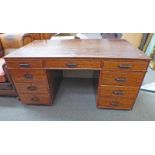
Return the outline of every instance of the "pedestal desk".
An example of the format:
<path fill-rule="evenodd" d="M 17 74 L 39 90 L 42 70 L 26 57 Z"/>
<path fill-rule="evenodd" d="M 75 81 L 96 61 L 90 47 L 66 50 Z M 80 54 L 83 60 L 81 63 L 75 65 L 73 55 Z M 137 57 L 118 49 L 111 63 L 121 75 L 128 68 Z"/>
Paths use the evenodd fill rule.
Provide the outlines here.
<path fill-rule="evenodd" d="M 12 78 L 21 102 L 25 104 L 46 105 L 51 105 L 62 77 L 62 70 L 98 70 L 100 73 L 98 83 L 97 95 L 96 102 L 97 108 L 116 109 L 122 109 L 127 110 L 132 109 L 138 94 L 141 85 L 148 67 L 150 59 L 144 55 L 144 53 L 126 41 L 124 40 L 101 39 L 96 40 L 92 39 L 88 40 L 73 39 L 75 40 L 51 40 L 35 41 L 25 46 L 6 56 L 5 58 L 9 72 Z"/>

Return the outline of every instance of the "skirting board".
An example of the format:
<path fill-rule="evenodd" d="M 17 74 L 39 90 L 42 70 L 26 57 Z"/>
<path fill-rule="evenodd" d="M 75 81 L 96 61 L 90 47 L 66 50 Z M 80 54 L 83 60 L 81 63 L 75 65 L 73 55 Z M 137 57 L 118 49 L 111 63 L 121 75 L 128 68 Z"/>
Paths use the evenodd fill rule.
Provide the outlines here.
<path fill-rule="evenodd" d="M 155 82 L 147 84 L 141 86 L 140 90 L 148 92 L 155 93 Z"/>

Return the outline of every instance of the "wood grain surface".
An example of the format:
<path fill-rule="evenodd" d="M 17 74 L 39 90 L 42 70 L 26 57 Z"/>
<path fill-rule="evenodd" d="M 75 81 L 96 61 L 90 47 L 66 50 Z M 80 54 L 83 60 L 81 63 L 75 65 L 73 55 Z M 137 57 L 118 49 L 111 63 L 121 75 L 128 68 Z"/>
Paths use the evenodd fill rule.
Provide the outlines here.
<path fill-rule="evenodd" d="M 101 84 L 104 85 L 112 85 L 127 86 L 140 86 L 142 82 L 142 80 L 145 74 L 145 72 L 125 72 L 111 71 L 113 72 L 109 71 L 102 71 L 102 75 L 101 79 L 102 77 Z"/>
<path fill-rule="evenodd" d="M 132 109 L 133 105 L 135 101 L 135 99 L 123 98 L 119 97 L 115 98 L 117 97 L 100 97 L 99 101 L 98 99 L 97 107 L 100 108 L 113 109 L 117 109 L 128 110 Z"/>
<path fill-rule="evenodd" d="M 101 85 L 100 88 L 100 96 L 105 97 L 115 97 L 130 98 L 135 98 L 137 95 L 139 88 L 140 87 L 135 87 L 131 86 L 133 87 L 129 86 L 130 87 L 119 86 L 103 85 Z"/>
<path fill-rule="evenodd" d="M 136 48 L 125 40 L 115 40 L 109 39 L 97 40 L 91 39 L 85 40 L 76 39 L 72 40 L 59 40 L 35 41 L 13 52 L 5 57 L 6 62 L 9 69 L 10 74 L 12 78 L 22 103 L 26 104 L 45 105 L 51 105 L 56 92 L 62 78 L 62 72 L 60 71 L 65 69 L 70 70 L 99 70 L 100 72 L 98 87 L 97 102 L 96 104 L 97 108 L 116 109 L 128 110 L 132 109 L 136 99 L 150 60 L 149 58 L 145 56 L 143 52 Z"/>
<path fill-rule="evenodd" d="M 131 44 L 128 42 L 124 40 L 102 39 L 82 39 L 84 40 L 78 39 L 72 39 L 68 40 L 43 40 L 41 41 L 37 40 L 21 48 L 16 50 L 16 51 L 9 54 L 9 55 L 5 56 L 6 59 L 13 58 L 27 58 L 25 57 L 32 58 L 98 58 L 127 59 L 132 59 L 149 60 L 149 58 L 145 56 L 143 52 L 136 48 Z"/>

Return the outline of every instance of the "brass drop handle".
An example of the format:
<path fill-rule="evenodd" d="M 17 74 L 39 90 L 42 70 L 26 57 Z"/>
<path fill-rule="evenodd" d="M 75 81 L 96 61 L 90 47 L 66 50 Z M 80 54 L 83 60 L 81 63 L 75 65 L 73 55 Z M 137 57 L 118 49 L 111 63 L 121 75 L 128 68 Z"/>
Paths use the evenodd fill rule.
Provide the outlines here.
<path fill-rule="evenodd" d="M 65 65 L 70 68 L 74 68 L 78 66 L 78 64 L 70 63 Z"/>
<path fill-rule="evenodd" d="M 19 66 L 25 68 L 29 68 L 30 66 L 30 64 L 28 64 L 22 63 L 24 64 L 19 64 Z"/>
<path fill-rule="evenodd" d="M 27 80 L 33 79 L 33 75 L 28 73 L 26 74 L 24 74 L 25 79 L 29 79 Z"/>
<path fill-rule="evenodd" d="M 33 91 L 37 90 L 37 87 L 35 86 L 28 86 L 27 89 L 31 91 Z"/>
<path fill-rule="evenodd" d="M 124 95 L 124 92 L 120 90 L 114 90 L 113 93 L 115 95 Z"/>
<path fill-rule="evenodd" d="M 130 64 L 121 64 L 117 67 L 123 69 L 128 69 L 132 67 L 132 65 Z"/>
<path fill-rule="evenodd" d="M 120 82 L 125 82 L 129 80 L 126 78 L 115 78 L 115 81 Z"/>
<path fill-rule="evenodd" d="M 35 102 L 39 101 L 41 100 L 37 97 L 32 97 L 31 100 Z"/>
<path fill-rule="evenodd" d="M 120 104 L 118 102 L 111 102 L 111 105 L 116 107 Z"/>

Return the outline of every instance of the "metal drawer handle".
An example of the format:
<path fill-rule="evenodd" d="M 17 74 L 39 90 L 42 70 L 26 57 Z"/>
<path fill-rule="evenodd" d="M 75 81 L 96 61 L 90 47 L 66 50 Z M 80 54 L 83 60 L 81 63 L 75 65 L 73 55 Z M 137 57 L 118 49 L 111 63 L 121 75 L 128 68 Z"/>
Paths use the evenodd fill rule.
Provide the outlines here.
<path fill-rule="evenodd" d="M 73 68 L 78 66 L 78 64 L 69 63 L 71 64 L 66 64 L 67 67 Z"/>
<path fill-rule="evenodd" d="M 123 69 L 128 69 L 132 67 L 132 65 L 130 64 L 121 64 L 117 67 Z"/>
<path fill-rule="evenodd" d="M 41 100 L 37 97 L 32 97 L 31 100 L 35 102 L 39 101 Z"/>
<path fill-rule="evenodd" d="M 116 107 L 119 106 L 119 102 L 111 102 L 111 105 Z"/>
<path fill-rule="evenodd" d="M 19 64 L 20 67 L 26 68 L 30 67 L 30 64 Z"/>
<path fill-rule="evenodd" d="M 32 79 L 33 79 L 33 75 L 28 73 L 23 75 L 25 76 L 24 77 L 29 80 Z"/>
<path fill-rule="evenodd" d="M 28 86 L 27 89 L 31 91 L 33 91 L 37 90 L 37 87 L 35 86 Z"/>
<path fill-rule="evenodd" d="M 123 91 L 119 90 L 114 90 L 113 93 L 115 95 L 124 95 L 125 93 Z"/>
<path fill-rule="evenodd" d="M 115 81 L 120 82 L 125 82 L 129 80 L 126 78 L 115 78 Z"/>

